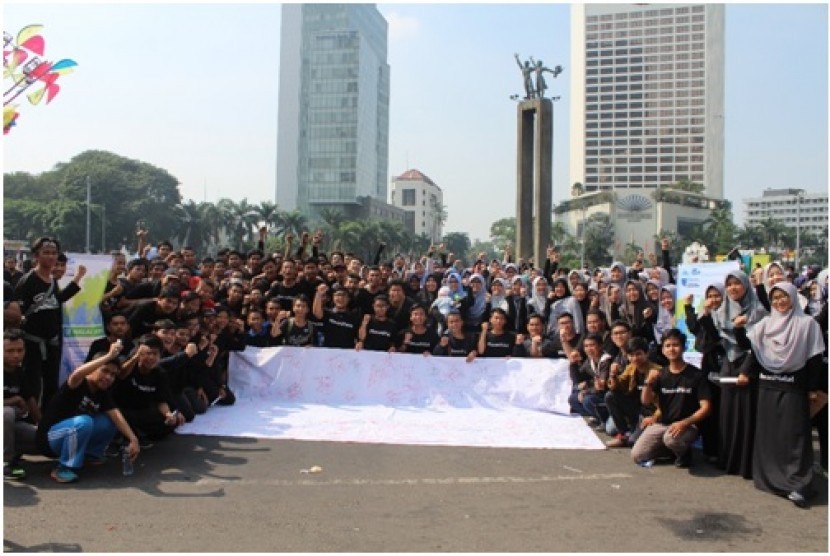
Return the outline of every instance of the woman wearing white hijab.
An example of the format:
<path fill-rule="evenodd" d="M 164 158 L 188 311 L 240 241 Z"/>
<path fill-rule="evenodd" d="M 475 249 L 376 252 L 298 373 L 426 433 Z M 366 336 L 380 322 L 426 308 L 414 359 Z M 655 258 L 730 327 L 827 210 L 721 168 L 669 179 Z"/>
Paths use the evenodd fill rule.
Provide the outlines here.
<path fill-rule="evenodd" d="M 738 336 L 742 331 L 750 331 L 767 313 L 759 301 L 747 275 L 738 269 L 728 273 L 725 278 L 726 296 L 718 310 L 712 313 L 712 320 L 720 336 L 726 355 L 720 371 L 721 394 L 719 412 L 719 466 L 729 474 L 735 474 L 749 480 L 752 476 L 752 460 L 757 391 L 757 382 L 740 373 L 741 366 L 749 354 L 749 348 L 740 345 Z"/>
<path fill-rule="evenodd" d="M 661 287 L 659 295 L 658 316 L 654 326 L 654 335 L 656 343 L 661 343 L 663 333 L 668 330 L 675 327 L 676 286 L 672 284 L 666 284 Z"/>
<path fill-rule="evenodd" d="M 803 313 L 795 286 L 787 282 L 775 284 L 770 291 L 771 314 L 746 333 L 754 354 L 746 368 L 758 370 L 759 395 L 753 466 L 753 477 L 756 488 L 784 496 L 800 507 L 805 507 L 813 476 L 813 455 L 808 397 L 815 395 L 816 386 L 827 371 L 827 366 L 821 360 L 825 347 L 820 328 L 816 321 Z"/>
<path fill-rule="evenodd" d="M 774 285 L 779 283 L 788 281 L 785 269 L 782 263 L 774 261 L 766 264 L 763 268 L 761 283 L 756 286 L 756 292 L 759 299 L 768 312 L 770 309 L 770 304 L 768 295 Z M 798 299 L 802 309 L 806 307 L 808 300 L 803 296 L 799 294 Z"/>
<path fill-rule="evenodd" d="M 537 276 L 532 282 L 531 291 L 528 297 L 527 306 L 529 314 L 533 313 L 541 315 L 547 323 L 547 299 L 551 290 L 546 279 L 541 276 Z"/>

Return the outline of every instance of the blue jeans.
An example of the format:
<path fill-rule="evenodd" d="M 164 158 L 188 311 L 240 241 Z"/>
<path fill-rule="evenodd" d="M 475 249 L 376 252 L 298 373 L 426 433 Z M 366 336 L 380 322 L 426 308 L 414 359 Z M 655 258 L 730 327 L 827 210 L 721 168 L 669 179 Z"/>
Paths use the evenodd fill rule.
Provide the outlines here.
<path fill-rule="evenodd" d="M 107 447 L 113 438 L 117 430 L 114 424 L 106 414 L 98 414 L 94 416 L 81 415 L 62 421 L 54 425 L 49 429 L 47 437 L 50 448 L 58 457 L 60 464 L 66 467 L 77 469 L 82 467 L 86 454 L 102 458 Z"/>
<path fill-rule="evenodd" d="M 590 416 L 594 417 L 603 423 L 607 422 L 609 415 L 605 403 L 605 392 L 598 392 L 585 395 L 582 404 L 584 408 Z"/>

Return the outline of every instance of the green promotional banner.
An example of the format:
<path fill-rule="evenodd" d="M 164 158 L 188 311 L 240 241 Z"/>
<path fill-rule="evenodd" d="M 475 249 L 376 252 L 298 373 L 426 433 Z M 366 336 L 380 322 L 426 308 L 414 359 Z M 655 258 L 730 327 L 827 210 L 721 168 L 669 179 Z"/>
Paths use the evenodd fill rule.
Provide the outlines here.
<path fill-rule="evenodd" d="M 96 255 L 67 253 L 68 260 L 66 273 L 59 283 L 60 287 L 65 288 L 74 278 L 80 264 L 86 267 L 86 273 L 79 283 L 81 290 L 63 304 L 63 348 L 59 382 L 62 384 L 71 372 L 84 362 L 92 341 L 105 335 L 103 321 L 99 306 L 103 297 L 112 263 L 112 255 Z"/>

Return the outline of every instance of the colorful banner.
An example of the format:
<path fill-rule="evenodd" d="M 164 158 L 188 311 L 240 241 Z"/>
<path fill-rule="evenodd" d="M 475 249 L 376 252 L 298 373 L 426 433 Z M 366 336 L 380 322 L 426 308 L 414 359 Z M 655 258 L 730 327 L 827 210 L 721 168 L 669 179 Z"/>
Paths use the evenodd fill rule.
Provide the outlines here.
<path fill-rule="evenodd" d="M 686 264 L 678 265 L 677 274 L 677 300 L 675 306 L 676 327 L 687 335 L 687 344 L 684 359 L 689 363 L 699 367 L 702 355 L 694 350 L 695 336 L 690 333 L 686 324 L 685 313 L 685 300 L 688 295 L 694 295 L 692 305 L 699 316 L 702 312 L 703 305 L 705 298 L 705 291 L 708 286 L 714 283 L 723 283 L 728 272 L 739 269 L 739 264 L 737 260 L 723 262 Z"/>
<path fill-rule="evenodd" d="M 58 284 L 64 289 L 74 278 L 78 265 L 85 265 L 87 272 L 80 282 L 81 290 L 63 305 L 63 349 L 59 381 L 63 382 L 73 370 L 85 360 L 91 343 L 105 334 L 102 317 L 99 306 L 103 296 L 112 264 L 112 256 L 67 253 L 68 260 L 66 273 Z"/>
<path fill-rule="evenodd" d="M 606 448 L 580 417 L 569 415 L 568 397 L 572 389 L 567 359 L 479 358 L 468 364 L 463 358 L 435 357 L 411 354 L 331 349 L 285 347 L 260 349 L 249 347 L 243 352 L 232 352 L 230 362 L 230 386 L 237 398 L 235 406 L 214 406 L 193 421 L 179 428 L 178 433 L 265 438 L 395 444 L 577 449 L 602 449 Z"/>

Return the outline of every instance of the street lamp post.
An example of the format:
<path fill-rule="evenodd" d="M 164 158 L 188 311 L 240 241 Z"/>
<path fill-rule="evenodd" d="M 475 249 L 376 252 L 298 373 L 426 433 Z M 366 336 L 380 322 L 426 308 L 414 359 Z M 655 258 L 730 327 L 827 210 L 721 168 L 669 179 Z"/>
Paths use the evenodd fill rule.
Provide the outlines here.
<path fill-rule="evenodd" d="M 800 202 L 802 197 L 803 191 L 796 192 L 796 208 L 797 212 L 796 219 L 796 240 L 795 255 L 794 259 L 796 272 L 800 272 L 799 262 L 800 254 Z"/>
<path fill-rule="evenodd" d="M 585 243 L 585 236 L 586 228 L 585 215 L 586 209 L 583 203 L 582 209 L 581 232 L 581 242 L 580 265 L 580 273 L 584 267 Z"/>
<path fill-rule="evenodd" d="M 86 248 L 85 252 L 88 253 L 90 252 L 90 234 L 91 227 L 90 229 L 91 218 L 90 220 L 91 212 L 91 181 L 89 176 L 86 176 L 87 195 L 86 204 L 87 211 L 86 216 Z"/>

